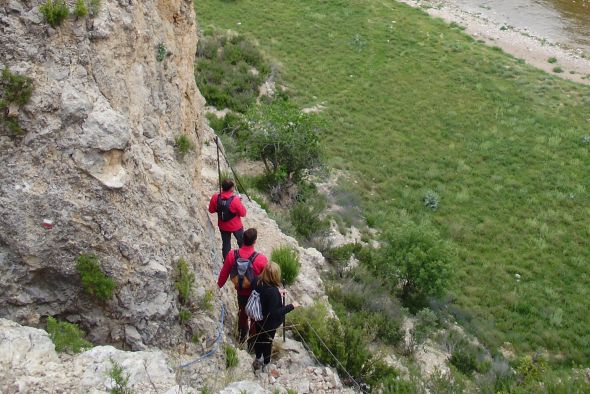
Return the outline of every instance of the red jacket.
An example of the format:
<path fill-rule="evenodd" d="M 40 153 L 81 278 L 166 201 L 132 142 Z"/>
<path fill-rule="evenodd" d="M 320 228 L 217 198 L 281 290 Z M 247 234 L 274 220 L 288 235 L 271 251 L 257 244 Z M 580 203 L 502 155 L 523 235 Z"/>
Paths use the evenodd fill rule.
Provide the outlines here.
<path fill-rule="evenodd" d="M 241 221 L 241 217 L 246 217 L 246 210 L 242 203 L 240 198 L 237 196 L 232 200 L 229 211 L 237 215 L 229 221 L 225 221 L 218 220 L 218 225 L 221 231 L 234 232 L 244 227 Z M 215 193 L 211 198 L 208 209 L 210 213 L 217 213 L 217 202 L 219 193 Z M 233 196 L 233 191 L 221 192 L 221 199 L 228 199 Z"/>
<path fill-rule="evenodd" d="M 224 264 L 219 274 L 217 283 L 219 288 L 223 287 L 227 280 L 231 272 L 232 267 L 235 261 L 234 251 L 232 250 L 227 255 L 225 259 Z M 267 265 L 268 261 L 267 257 L 260 253 L 259 253 L 254 260 L 252 265 L 255 276 L 259 276 L 266 265 Z M 243 245 L 239 250 L 239 256 L 242 258 L 249 258 L 255 250 L 253 246 L 249 246 Z M 238 291 L 238 295 L 245 296 L 249 296 L 252 290 L 253 289 L 242 289 Z"/>

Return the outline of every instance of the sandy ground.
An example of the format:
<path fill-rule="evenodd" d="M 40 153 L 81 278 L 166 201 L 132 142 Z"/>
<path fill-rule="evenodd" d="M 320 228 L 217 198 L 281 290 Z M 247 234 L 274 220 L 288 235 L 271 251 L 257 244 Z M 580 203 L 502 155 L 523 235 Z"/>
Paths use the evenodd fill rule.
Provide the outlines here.
<path fill-rule="evenodd" d="M 590 84 L 590 58 L 582 58 L 583 51 L 579 49 L 573 49 L 559 43 L 550 42 L 543 37 L 538 37 L 525 30 L 520 30 L 512 27 L 506 28 L 502 22 L 485 17 L 480 14 L 462 9 L 451 0 L 433 0 L 429 1 L 413 0 L 397 0 L 413 7 L 422 9 L 432 16 L 441 18 L 447 22 L 454 22 L 464 27 L 466 32 L 478 40 L 483 40 L 487 45 L 500 47 L 506 52 L 516 57 L 524 60 L 529 64 L 565 79 L 585 84 Z M 563 73 L 556 73 L 551 70 L 558 66 L 562 69 Z M 557 63 L 552 64 L 547 61 L 551 57 L 557 58 Z"/>

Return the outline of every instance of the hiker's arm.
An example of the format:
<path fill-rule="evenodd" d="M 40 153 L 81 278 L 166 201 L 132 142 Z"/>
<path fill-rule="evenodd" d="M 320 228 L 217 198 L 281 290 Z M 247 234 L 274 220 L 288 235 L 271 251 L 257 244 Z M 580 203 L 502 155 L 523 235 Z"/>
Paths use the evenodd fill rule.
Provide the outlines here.
<path fill-rule="evenodd" d="M 276 294 L 273 295 L 272 300 L 272 305 L 270 305 L 270 312 L 269 314 L 272 320 L 278 319 L 277 320 L 282 318 L 282 316 L 288 313 L 294 309 L 294 305 L 290 304 L 283 306 L 281 296 L 279 290 L 275 287 Z"/>
<path fill-rule="evenodd" d="M 219 288 L 223 287 L 227 280 L 231 271 L 231 269 L 233 262 L 233 252 L 232 254 L 231 252 L 227 254 L 224 264 L 220 272 L 218 277 L 217 284 Z"/>
<path fill-rule="evenodd" d="M 211 213 L 215 213 L 217 210 L 217 193 L 212 196 L 209 204 L 208 211 Z"/>

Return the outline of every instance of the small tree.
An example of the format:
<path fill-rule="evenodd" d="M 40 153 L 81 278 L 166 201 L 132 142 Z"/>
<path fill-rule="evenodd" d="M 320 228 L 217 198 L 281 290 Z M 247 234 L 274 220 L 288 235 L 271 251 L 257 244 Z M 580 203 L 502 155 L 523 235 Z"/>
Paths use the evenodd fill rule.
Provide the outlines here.
<path fill-rule="evenodd" d="M 76 268 L 81 277 L 83 287 L 85 292 L 95 297 L 101 301 L 106 301 L 111 298 L 116 287 L 116 284 L 112 278 L 107 275 L 101 270 L 97 256 L 92 254 L 88 255 L 84 254 L 79 256 L 76 262 Z"/>
<path fill-rule="evenodd" d="M 424 306 L 428 297 L 441 295 L 448 284 L 450 277 L 450 264 L 454 256 L 454 252 L 450 245 L 439 238 L 436 231 L 426 226 L 410 223 L 401 226 L 388 233 L 386 237 L 386 244 L 381 263 L 373 268 L 384 272 L 389 278 L 394 278 L 401 289 L 400 294 L 402 301 L 411 308 L 417 308 Z"/>
<path fill-rule="evenodd" d="M 247 127 L 250 133 L 247 143 L 249 148 L 248 153 L 252 159 L 263 161 L 267 174 L 294 182 L 298 180 L 306 169 L 310 169 L 320 164 L 322 150 L 320 144 L 319 135 L 322 125 L 317 115 L 302 113 L 297 107 L 285 100 L 275 100 L 269 104 L 252 107 L 247 116 Z"/>

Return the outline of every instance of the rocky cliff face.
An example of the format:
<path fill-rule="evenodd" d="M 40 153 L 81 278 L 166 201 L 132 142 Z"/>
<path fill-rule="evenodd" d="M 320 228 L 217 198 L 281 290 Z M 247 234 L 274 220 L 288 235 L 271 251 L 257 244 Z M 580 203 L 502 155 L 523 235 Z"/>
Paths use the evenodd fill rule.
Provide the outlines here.
<path fill-rule="evenodd" d="M 103 0 L 97 16 L 77 19 L 71 15 L 59 28 L 50 28 L 39 11 L 40 0 L 0 0 L 0 66 L 33 79 L 34 91 L 30 102 L 19 111 L 18 119 L 24 131 L 22 137 L 0 136 L 0 315 L 32 326 L 49 314 L 79 323 L 96 343 L 126 343 L 139 350 L 146 345 L 173 345 L 186 335 L 178 323 L 178 301 L 173 279 L 178 258 L 183 257 L 190 263 L 198 278 L 213 278 L 213 263 L 204 227 L 206 217 L 200 208 L 200 159 L 197 149 L 181 157 L 174 147 L 174 137 L 184 134 L 196 147 L 201 144 L 201 98 L 194 83 L 193 66 L 197 36 L 192 0 Z M 84 293 L 75 266 L 76 258 L 83 253 L 97 254 L 103 271 L 117 282 L 115 296 L 104 305 Z"/>

